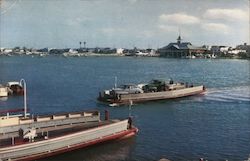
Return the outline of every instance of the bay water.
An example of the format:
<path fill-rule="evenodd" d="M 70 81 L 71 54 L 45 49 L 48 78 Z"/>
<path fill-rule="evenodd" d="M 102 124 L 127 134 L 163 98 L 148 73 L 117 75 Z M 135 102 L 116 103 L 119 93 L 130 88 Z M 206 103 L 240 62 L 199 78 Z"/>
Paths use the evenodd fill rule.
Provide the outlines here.
<path fill-rule="evenodd" d="M 171 160 L 197 160 L 201 157 L 210 160 L 246 160 L 250 153 L 250 60 L 222 59 L 174 59 L 139 57 L 71 57 L 66 58 L 58 56 L 37 57 L 25 56 L 14 56 L 12 57 L 0 57 L 0 85 L 10 81 L 18 81 L 22 78 L 26 79 L 27 87 L 28 108 L 33 115 L 42 114 L 50 114 L 60 112 L 66 112 L 97 109 L 101 111 L 108 110 L 110 111 L 111 118 L 126 118 L 130 113 L 133 117 L 135 125 L 139 128 L 139 133 L 136 137 L 120 141 L 107 143 L 86 148 L 44 159 L 42 160 L 67 161 L 77 160 L 82 161 L 86 160 L 90 161 L 117 160 L 158 160 L 161 158 L 167 158 Z M 144 83 L 156 78 L 169 80 L 171 77 L 173 80 L 192 83 L 196 85 L 204 84 L 208 90 L 202 95 L 188 97 L 163 101 L 159 101 L 144 103 L 132 106 L 131 111 L 127 106 L 115 107 L 110 107 L 97 101 L 98 92 L 102 90 L 112 88 L 115 82 L 115 77 L 117 77 L 117 84 L 132 83 Z M 6 99 L 0 99 L 0 110 L 23 107 L 23 96 L 11 96 Z"/>

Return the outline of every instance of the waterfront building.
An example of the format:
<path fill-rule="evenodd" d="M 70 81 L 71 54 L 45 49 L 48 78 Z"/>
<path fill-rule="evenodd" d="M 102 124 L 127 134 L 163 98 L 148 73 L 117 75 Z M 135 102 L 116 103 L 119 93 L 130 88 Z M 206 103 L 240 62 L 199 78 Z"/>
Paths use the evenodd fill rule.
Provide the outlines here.
<path fill-rule="evenodd" d="M 234 49 L 228 51 L 228 54 L 237 55 L 240 53 L 246 53 L 246 50 L 238 49 L 234 48 Z"/>
<path fill-rule="evenodd" d="M 44 48 L 42 49 L 38 49 L 37 52 L 49 53 L 47 52 L 49 52 L 49 48 Z"/>
<path fill-rule="evenodd" d="M 124 49 L 122 48 L 118 48 L 117 50 L 116 48 L 116 53 L 119 54 L 123 54 Z"/>
<path fill-rule="evenodd" d="M 247 45 L 247 43 L 242 44 L 244 45 L 238 45 L 237 44 L 236 49 L 241 50 L 245 50 L 246 52 L 246 54 L 247 52 L 249 56 L 250 54 L 250 45 Z"/>
<path fill-rule="evenodd" d="M 107 54 L 111 54 L 116 53 L 117 49 L 113 48 L 105 47 L 106 48 L 101 48 L 97 47 L 96 49 L 95 47 L 94 53 Z"/>
<path fill-rule="evenodd" d="M 218 55 L 219 53 L 220 55 L 220 46 L 213 45 L 213 47 L 212 45 L 210 49 L 211 53 Z"/>
<path fill-rule="evenodd" d="M 220 45 L 221 46 L 215 45 L 213 46 L 211 46 L 210 51 L 212 53 L 216 55 L 222 56 L 220 55 L 227 55 L 230 50 L 232 50 L 232 47 L 228 46 Z"/>
<path fill-rule="evenodd" d="M 13 51 L 13 49 L 11 49 L 5 48 L 4 50 L 3 48 L 3 53 L 6 54 L 12 53 Z"/>
<path fill-rule="evenodd" d="M 51 49 L 49 52 L 49 54 L 58 55 L 63 54 L 65 52 L 64 49 Z"/>
<path fill-rule="evenodd" d="M 167 57 L 184 58 L 186 58 L 190 57 L 190 58 L 195 56 L 199 56 L 203 54 L 207 51 L 207 48 L 194 46 L 189 42 L 181 42 L 181 37 L 180 35 L 177 39 L 177 42 L 174 42 L 170 43 L 166 46 L 162 47 L 163 48 L 158 49 L 158 54 L 159 52 L 160 56 Z"/>

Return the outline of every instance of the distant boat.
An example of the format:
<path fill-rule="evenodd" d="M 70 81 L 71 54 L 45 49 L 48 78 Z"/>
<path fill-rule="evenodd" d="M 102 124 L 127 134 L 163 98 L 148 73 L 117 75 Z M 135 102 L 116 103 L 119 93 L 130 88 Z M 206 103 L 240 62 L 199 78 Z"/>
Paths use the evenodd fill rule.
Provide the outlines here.
<path fill-rule="evenodd" d="M 39 55 L 40 57 L 44 57 L 48 54 L 44 53 L 40 53 Z"/>
<path fill-rule="evenodd" d="M 23 95 L 24 94 L 24 90 L 20 82 L 17 82 L 13 81 L 15 82 L 8 82 L 6 86 L 8 89 L 8 93 L 11 95 Z"/>
<path fill-rule="evenodd" d="M 0 85 L 0 97 L 7 97 L 8 95 L 8 88 L 4 86 Z"/>
<path fill-rule="evenodd" d="M 213 59 L 217 58 L 218 57 L 214 54 L 208 54 L 204 56 L 206 57 L 204 58 Z"/>
<path fill-rule="evenodd" d="M 137 103 L 149 101 L 153 101 L 169 99 L 182 97 L 194 95 L 202 93 L 205 91 L 205 87 L 202 85 L 195 86 L 191 84 L 185 83 L 175 82 L 171 80 L 167 82 L 163 80 L 158 80 L 156 79 L 146 84 L 141 84 L 137 85 L 129 86 L 129 88 L 119 88 L 119 91 L 115 88 L 101 92 L 99 94 L 98 100 L 104 102 L 106 102 L 113 106 L 117 105 L 130 104 L 130 102 Z"/>
<path fill-rule="evenodd" d="M 134 54 L 137 56 L 148 56 L 149 54 L 150 53 L 139 51 L 138 51 Z"/>
<path fill-rule="evenodd" d="M 197 57 L 193 55 L 189 55 L 191 56 L 186 56 L 186 58 L 193 59 L 195 59 Z"/>
<path fill-rule="evenodd" d="M 217 57 L 215 56 L 217 55 L 213 54 L 212 53 L 211 58 L 215 59 Z"/>

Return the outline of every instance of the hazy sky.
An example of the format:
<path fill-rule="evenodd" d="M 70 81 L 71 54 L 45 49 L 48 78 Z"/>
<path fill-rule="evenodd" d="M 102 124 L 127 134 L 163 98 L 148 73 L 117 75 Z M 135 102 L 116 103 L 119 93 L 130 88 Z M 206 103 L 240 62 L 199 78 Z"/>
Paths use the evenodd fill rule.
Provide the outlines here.
<path fill-rule="evenodd" d="M 180 29 L 183 41 L 188 41 L 197 46 L 205 44 L 210 45 L 233 45 L 242 44 L 245 42 L 249 43 L 249 0 L 0 0 L 1 9 L 0 26 L 0 47 L 9 47 L 22 46 L 38 48 L 50 47 L 59 48 L 79 47 L 79 41 L 87 41 L 87 47 L 124 47 L 128 48 L 139 47 L 148 47 L 157 48 L 166 45 L 170 42 L 175 42 Z"/>

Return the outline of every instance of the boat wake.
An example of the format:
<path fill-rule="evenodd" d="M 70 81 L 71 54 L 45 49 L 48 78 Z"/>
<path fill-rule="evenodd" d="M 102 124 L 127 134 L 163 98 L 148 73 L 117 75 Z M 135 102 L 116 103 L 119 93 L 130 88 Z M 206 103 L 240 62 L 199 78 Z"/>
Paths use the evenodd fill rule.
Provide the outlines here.
<path fill-rule="evenodd" d="M 250 86 L 240 86 L 238 87 L 228 87 L 224 88 L 208 89 L 206 93 L 205 94 L 205 100 L 213 101 L 226 102 L 250 102 Z"/>

